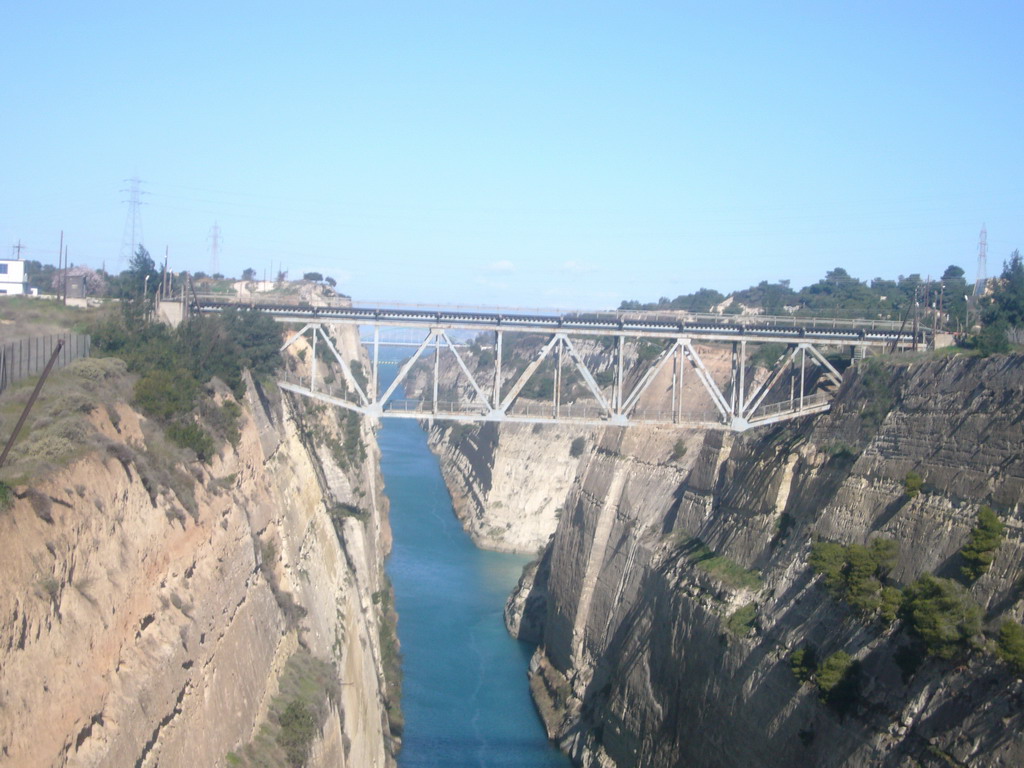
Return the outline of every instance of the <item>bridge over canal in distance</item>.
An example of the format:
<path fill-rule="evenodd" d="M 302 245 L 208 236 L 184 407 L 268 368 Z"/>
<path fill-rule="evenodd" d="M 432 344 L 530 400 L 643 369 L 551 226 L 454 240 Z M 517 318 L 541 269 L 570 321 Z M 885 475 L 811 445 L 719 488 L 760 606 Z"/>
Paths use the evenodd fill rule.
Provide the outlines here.
<path fill-rule="evenodd" d="M 353 306 L 346 298 L 314 304 L 192 295 L 189 310 L 210 315 L 236 307 L 267 313 L 279 321 L 304 324 L 282 347 L 282 351 L 306 336 L 313 349 L 310 373 L 302 378 L 287 377 L 279 381 L 280 388 L 374 418 L 444 419 L 465 422 L 516 422 L 542 424 L 618 425 L 663 424 L 740 431 L 829 410 L 842 376 L 828 356 L 854 359 L 928 345 L 930 332 L 893 321 L 779 316 L 750 316 L 632 311 L 591 312 L 396 305 Z M 357 325 L 365 335 L 367 374 L 343 358 L 326 328 Z M 723 387 L 712 375 L 694 343 L 730 350 L 732 372 Z M 387 388 L 380 388 L 381 348 L 398 343 L 413 350 Z M 524 368 L 509 373 L 505 350 L 526 333 L 544 338 Z M 760 381 L 749 381 L 751 350 L 766 344 L 782 345 L 783 353 Z M 395 394 L 417 364 L 433 371 L 430 385 L 420 400 L 396 399 Z M 549 403 L 528 400 L 521 394 L 547 360 L 553 385 Z M 638 407 L 655 378 L 669 376 L 669 408 Z M 455 366 L 468 395 L 445 401 L 439 398 L 443 367 Z M 483 335 L 491 352 L 485 364 L 468 365 L 463 339 L 469 334 Z M 562 401 L 566 369 L 583 385 L 587 401 Z M 317 345 L 325 345 L 340 372 L 344 383 L 319 371 Z M 626 361 L 628 342 L 648 342 L 657 346 L 656 356 Z M 701 386 L 684 395 L 684 377 L 694 376 Z M 694 392 L 702 392 L 714 407 L 693 403 Z M 402 329 L 412 340 L 394 341 L 394 329 Z"/>

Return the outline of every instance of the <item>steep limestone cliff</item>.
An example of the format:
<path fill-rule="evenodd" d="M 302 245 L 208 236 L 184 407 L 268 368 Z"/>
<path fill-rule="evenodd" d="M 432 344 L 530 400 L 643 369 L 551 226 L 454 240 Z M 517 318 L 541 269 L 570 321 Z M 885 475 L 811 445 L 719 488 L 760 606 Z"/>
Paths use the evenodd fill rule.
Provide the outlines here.
<path fill-rule="evenodd" d="M 595 431 L 572 427 L 487 423 L 481 426 L 468 427 L 437 422 L 428 431 L 429 444 L 440 460 L 456 514 L 477 546 L 492 550 L 534 553 L 547 544 L 563 511 L 562 506 L 579 466 L 582 452 L 573 453 L 572 444 L 575 439 L 593 440 Z"/>
<path fill-rule="evenodd" d="M 90 452 L 42 478 L 14 487 L 17 497 L 0 515 L 0 537 L 6 545 L 0 568 L 5 588 L 0 598 L 0 766 L 223 766 L 233 750 L 247 760 L 244 744 L 257 745 L 288 660 L 299 650 L 335 669 L 334 694 L 311 751 L 310 766 L 388 766 L 394 764 L 382 643 L 388 632 L 379 596 L 390 589 L 383 574 L 383 558 L 390 545 L 386 500 L 380 494 L 376 443 L 365 426 L 360 435 L 367 458 L 341 467 L 328 446 L 340 436 L 336 416 L 262 390 L 249 381 L 236 445 L 227 444 L 208 466 L 197 462 L 173 468 L 187 482 L 162 483 L 171 467 L 160 465 L 160 436 L 126 403 L 89 415 L 106 448 Z M 346 338 L 349 354 L 359 347 Z"/>
<path fill-rule="evenodd" d="M 997 509 L 1007 527 L 990 571 L 975 582 L 970 593 L 983 608 L 990 638 L 1003 618 L 1021 619 L 1024 534 L 1024 358 L 1001 358 L 903 362 L 865 374 L 848 373 L 833 411 L 818 418 L 738 435 L 719 432 L 683 434 L 688 450 L 677 462 L 665 458 L 679 434 L 670 430 L 608 430 L 583 463 L 548 553 L 509 604 L 513 627 L 524 627 L 542 642 L 532 662 L 531 685 L 550 732 L 580 766 L 798 766 L 1021 765 L 1024 761 L 1024 683 L 987 649 L 973 649 L 952 660 L 916 657 L 918 643 L 904 622 L 867 621 L 827 591 L 807 562 L 813 539 L 863 545 L 880 536 L 899 542 L 899 558 L 890 576 L 903 586 L 924 573 L 956 576 L 963 547 L 983 502 Z M 815 685 L 799 682 L 791 669 L 792 652 L 810 646 L 821 660 L 841 650 L 860 663 L 856 692 L 843 707 L 825 706 Z M 906 494 L 906 477 L 913 471 L 925 480 L 920 494 Z"/>
<path fill-rule="evenodd" d="M 581 467 L 582 450 L 595 444 L 602 430 L 582 425 L 550 425 L 513 423 L 457 424 L 438 421 L 428 427 L 429 444 L 437 455 L 459 519 L 478 547 L 531 554 L 547 544 L 563 512 L 566 496 Z M 576 345 L 591 372 L 610 383 L 614 356 L 600 340 L 576 340 Z M 441 367 L 441 399 L 459 399 L 470 404 L 476 396 L 456 365 Z M 536 351 L 529 346 L 532 336 L 506 349 L 503 391 L 507 391 Z M 690 416 L 710 418 L 715 408 L 694 375 L 684 379 L 684 399 Z M 627 391 L 635 387 L 646 369 L 638 360 L 656 348 L 651 344 L 630 340 L 624 349 Z M 639 401 L 636 409 L 663 408 L 671 387 L 671 366 L 665 366 Z M 700 347 L 700 354 L 722 387 L 729 372 L 729 356 L 720 348 Z M 580 381 L 569 378 L 574 369 L 567 362 L 564 367 L 567 382 L 561 400 L 564 405 L 586 404 L 590 395 Z M 490 373 L 486 350 L 475 348 L 463 352 L 468 366 L 484 381 Z M 424 364 L 414 372 L 409 390 L 429 400 L 432 366 Z M 536 409 L 545 401 L 523 396 L 521 401 Z M 545 369 L 541 368 L 534 378 L 544 379 Z M 611 397 L 611 384 L 606 385 L 604 395 Z M 670 442 L 665 455 L 673 450 Z"/>

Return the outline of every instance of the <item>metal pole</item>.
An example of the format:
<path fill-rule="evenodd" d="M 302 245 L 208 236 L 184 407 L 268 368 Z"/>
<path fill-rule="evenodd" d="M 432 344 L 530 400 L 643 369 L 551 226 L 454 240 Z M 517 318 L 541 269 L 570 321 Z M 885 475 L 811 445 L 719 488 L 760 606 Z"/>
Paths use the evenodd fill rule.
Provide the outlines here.
<path fill-rule="evenodd" d="M 557 419 L 560 402 L 561 376 L 563 344 L 560 339 L 556 346 L 555 369 L 554 376 L 553 399 L 553 418 Z"/>
<path fill-rule="evenodd" d="M 805 383 L 805 368 L 806 348 L 801 346 L 801 358 L 800 381 L 800 391 L 799 410 L 803 410 Z"/>
<path fill-rule="evenodd" d="M 738 415 L 742 415 L 745 407 L 745 370 L 746 348 L 746 339 L 740 341 L 739 379 L 738 404 Z"/>
<path fill-rule="evenodd" d="M 623 403 L 623 371 L 624 339 L 624 335 L 618 335 L 618 351 L 616 377 L 615 410 L 615 414 L 621 414 Z"/>
<path fill-rule="evenodd" d="M 501 390 L 502 360 L 502 349 L 503 331 L 499 330 L 496 333 L 495 367 L 494 386 L 494 395 L 492 401 L 497 408 L 501 402 L 500 396 Z"/>
<path fill-rule="evenodd" d="M 373 354 L 372 376 L 370 400 L 375 403 L 377 399 L 379 376 L 379 363 L 380 325 L 374 325 Z"/>
<path fill-rule="evenodd" d="M 433 394 L 433 413 L 437 414 L 438 410 L 439 380 L 439 375 L 440 367 L 439 363 L 440 357 L 440 336 L 435 334 L 434 343 L 435 347 L 434 354 L 434 371 Z"/>
<path fill-rule="evenodd" d="M 684 390 L 684 376 L 686 361 L 685 349 L 680 346 L 677 351 L 679 372 L 679 391 L 678 408 L 676 420 L 681 421 Z"/>
<path fill-rule="evenodd" d="M 737 363 L 738 359 L 737 342 L 732 342 L 732 381 L 730 403 L 731 411 L 730 416 L 734 418 L 737 414 L 737 399 L 738 377 L 738 367 Z"/>
<path fill-rule="evenodd" d="M 59 278 L 59 272 L 61 267 L 64 254 L 63 237 L 63 230 L 60 231 L 60 241 L 58 253 L 58 301 L 65 303 L 61 294 L 62 282 Z"/>
<path fill-rule="evenodd" d="M 34 405 L 43 385 L 51 371 L 64 344 L 63 340 L 59 340 L 30 397 L 17 423 L 0 456 L 0 468 L 4 465 L 9 453 L 19 434 L 25 422 L 30 411 Z"/>
<path fill-rule="evenodd" d="M 315 385 L 317 369 L 317 356 L 316 352 L 317 340 L 317 326 L 312 326 L 312 352 L 311 375 L 310 392 L 315 391 Z"/>
<path fill-rule="evenodd" d="M 678 357 L 678 353 L 675 349 L 673 352 L 673 364 L 671 384 L 671 399 L 672 421 L 676 422 L 677 402 L 677 397 L 679 393 L 677 391 L 677 382 L 680 366 Z"/>

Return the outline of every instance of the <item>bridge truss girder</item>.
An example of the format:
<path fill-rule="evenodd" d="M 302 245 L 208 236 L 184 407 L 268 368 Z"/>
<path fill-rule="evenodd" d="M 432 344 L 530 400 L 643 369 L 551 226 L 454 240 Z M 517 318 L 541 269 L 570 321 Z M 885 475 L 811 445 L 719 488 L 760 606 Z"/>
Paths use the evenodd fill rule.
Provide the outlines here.
<path fill-rule="evenodd" d="M 606 395 L 568 331 L 552 332 L 520 374 L 505 387 L 501 371 L 505 330 L 495 330 L 495 352 L 491 370 L 474 374 L 444 327 L 431 327 L 385 391 L 380 393 L 380 326 L 375 324 L 370 353 L 370 375 L 364 388 L 320 322 L 308 323 L 282 346 L 282 352 L 309 334 L 313 353 L 308 381 L 280 381 L 280 388 L 374 418 L 402 418 L 563 424 L 570 423 L 593 426 L 648 424 L 667 424 L 739 431 L 829 410 L 832 398 L 828 392 L 808 392 L 808 362 L 820 371 L 820 380 L 838 387 L 842 376 L 813 343 L 807 341 L 791 342 L 766 379 L 751 396 L 747 397 L 747 341 L 732 341 L 732 376 L 724 390 L 716 383 L 689 336 L 678 335 L 641 373 L 635 385 L 627 387 L 624 354 L 625 339 L 638 334 L 620 334 L 616 338 L 610 396 Z M 432 353 L 432 401 L 411 403 L 393 400 L 398 388 L 407 381 L 417 363 Z M 547 359 L 555 359 L 552 403 L 532 403 L 525 413 L 513 409 L 527 384 Z M 438 400 L 443 351 L 447 350 L 472 390 L 472 399 L 443 404 Z M 717 420 L 697 420 L 683 418 L 684 373 L 689 368 L 714 405 Z M 562 372 L 567 356 L 596 406 L 582 407 L 561 404 Z M 670 410 L 655 412 L 639 412 L 638 405 L 659 374 L 671 364 Z M 318 374 L 317 345 L 326 345 L 342 374 L 346 386 L 337 390 Z M 765 407 L 764 402 L 789 371 L 790 375 L 790 398 Z"/>

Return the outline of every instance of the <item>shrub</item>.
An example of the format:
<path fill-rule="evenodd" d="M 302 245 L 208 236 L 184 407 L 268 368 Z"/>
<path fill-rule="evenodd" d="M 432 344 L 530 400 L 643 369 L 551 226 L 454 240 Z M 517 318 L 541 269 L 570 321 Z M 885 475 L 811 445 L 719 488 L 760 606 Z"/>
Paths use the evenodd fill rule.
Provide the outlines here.
<path fill-rule="evenodd" d="M 838 651 L 826 659 L 816 671 L 816 681 L 819 688 L 822 692 L 827 694 L 835 688 L 846 674 L 853 663 L 852 657 L 844 651 Z"/>
<path fill-rule="evenodd" d="M 13 503 L 15 496 L 12 488 L 8 485 L 6 483 L 0 482 L 0 511 L 4 511 L 10 508 Z"/>
<path fill-rule="evenodd" d="M 675 442 L 671 456 L 671 461 L 678 461 L 687 453 L 687 447 L 681 437 Z"/>
<path fill-rule="evenodd" d="M 754 621 L 756 617 L 756 607 L 754 603 L 748 603 L 735 611 L 729 618 L 727 622 L 727 628 L 729 632 L 739 637 L 747 636 L 753 628 Z"/>
<path fill-rule="evenodd" d="M 182 423 L 176 422 L 167 427 L 166 432 L 168 438 L 181 447 L 191 449 L 201 461 L 208 463 L 213 456 L 215 447 L 212 437 L 201 427 L 193 422 Z"/>
<path fill-rule="evenodd" d="M 876 358 L 870 358 L 861 368 L 861 377 L 862 385 L 865 391 L 864 405 L 860 412 L 860 417 L 864 425 L 870 428 L 877 428 L 884 420 L 893 406 L 894 400 L 891 388 L 890 375 L 883 363 Z"/>
<path fill-rule="evenodd" d="M 812 646 L 806 646 L 794 652 L 790 657 L 790 668 L 797 680 L 802 683 L 808 682 L 813 677 L 817 670 L 817 663 L 816 652 Z"/>
<path fill-rule="evenodd" d="M 581 437 L 577 437 L 572 442 L 570 448 L 570 457 L 577 458 L 581 456 L 586 445 L 585 438 Z"/>
<path fill-rule="evenodd" d="M 859 695 L 859 663 L 855 662 L 845 651 L 838 651 L 827 658 L 819 668 L 816 674 L 816 681 L 819 689 L 822 693 L 822 700 L 840 714 L 845 714 L 857 700 Z"/>
<path fill-rule="evenodd" d="M 844 600 L 866 618 L 878 617 L 890 624 L 895 618 L 900 602 L 900 590 L 891 586 L 884 586 L 882 581 L 898 561 L 899 546 L 894 540 L 877 538 L 867 547 L 860 545 L 845 546 L 832 542 L 817 542 L 813 544 L 809 561 L 813 569 L 824 576 L 825 585 L 834 598 Z"/>
<path fill-rule="evenodd" d="M 988 571 L 997 550 L 1002 540 L 1002 534 L 1005 526 L 1001 520 L 991 508 L 983 504 L 979 510 L 977 524 L 972 530 L 969 536 L 968 541 L 960 552 L 966 563 L 961 569 L 961 573 L 969 584 Z"/>
<path fill-rule="evenodd" d="M 846 547 L 835 542 L 819 541 L 812 544 L 809 562 L 814 571 L 823 575 L 825 583 L 829 590 L 835 597 L 840 598 L 844 594 L 845 581 L 843 573 L 846 563 Z"/>
<path fill-rule="evenodd" d="M 923 479 L 917 472 L 909 472 L 906 476 L 904 482 L 904 489 L 905 495 L 909 498 L 914 498 L 919 494 L 923 486 Z"/>
<path fill-rule="evenodd" d="M 928 653 L 943 659 L 951 659 L 966 648 L 969 639 L 981 631 L 981 609 L 962 586 L 953 581 L 925 574 L 906 588 L 904 608 L 912 629 L 923 641 Z"/>
<path fill-rule="evenodd" d="M 141 377 L 135 386 L 134 403 L 144 414 L 163 422 L 167 422 L 177 416 L 191 412 L 196 404 L 199 392 L 198 383 L 191 373 L 183 368 L 178 367 L 167 370 L 156 370 Z"/>
<path fill-rule="evenodd" d="M 1015 672 L 1024 674 L 1024 626 L 1014 621 L 1006 621 L 1001 626 L 997 643 L 998 655 L 1012 667 Z"/>
<path fill-rule="evenodd" d="M 288 704 L 280 717 L 280 730 L 276 739 L 277 743 L 284 749 L 290 766 L 297 768 L 304 766 L 312 741 L 317 731 L 317 724 L 314 716 L 305 702 L 300 699 L 295 699 Z"/>

